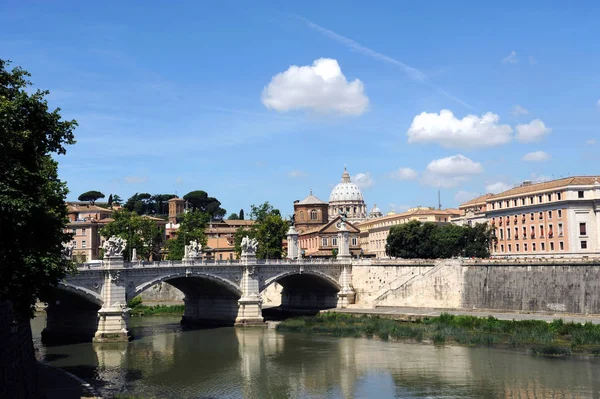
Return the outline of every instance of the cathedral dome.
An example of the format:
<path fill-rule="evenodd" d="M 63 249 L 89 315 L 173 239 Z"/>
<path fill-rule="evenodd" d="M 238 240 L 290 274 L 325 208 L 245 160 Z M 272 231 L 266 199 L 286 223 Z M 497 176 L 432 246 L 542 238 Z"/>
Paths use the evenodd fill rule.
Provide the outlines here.
<path fill-rule="evenodd" d="M 350 179 L 350 176 L 345 167 L 341 182 L 336 185 L 331 192 L 329 198 L 329 202 L 336 202 L 340 201 L 347 202 L 357 201 L 364 202 L 364 199 L 361 191 L 356 184 L 352 183 Z"/>

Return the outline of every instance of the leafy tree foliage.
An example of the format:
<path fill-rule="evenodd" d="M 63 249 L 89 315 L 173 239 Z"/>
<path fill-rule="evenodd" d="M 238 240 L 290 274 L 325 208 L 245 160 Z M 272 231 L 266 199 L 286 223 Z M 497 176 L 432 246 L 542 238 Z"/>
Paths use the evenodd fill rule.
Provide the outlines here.
<path fill-rule="evenodd" d="M 238 214 L 234 213 L 233 213 L 229 215 L 227 219 L 230 220 L 239 220 L 239 218 Z"/>
<path fill-rule="evenodd" d="M 113 199 L 113 195 L 111 194 L 110 193 L 108 200 L 108 206 L 112 208 Z"/>
<path fill-rule="evenodd" d="M 196 210 L 182 214 L 179 219 L 180 226 L 176 237 L 168 240 L 165 247 L 168 251 L 167 260 L 181 260 L 185 254 L 185 247 L 190 241 L 195 240 L 204 246 L 207 244 L 207 237 L 205 231 L 208 225 L 210 218 L 208 214 Z"/>
<path fill-rule="evenodd" d="M 241 241 L 243 237 L 247 235 L 251 238 L 256 238 L 258 241 L 257 258 L 262 259 L 281 259 L 284 254 L 282 244 L 287 232 L 289 226 L 288 222 L 282 218 L 279 210 L 274 208 L 268 201 L 258 206 L 252 205 L 250 215 L 251 219 L 255 221 L 254 225 L 247 227 L 239 227 L 234 236 L 234 250 L 238 256 L 241 254 Z"/>
<path fill-rule="evenodd" d="M 112 204 L 122 205 L 123 204 L 123 200 L 122 199 L 118 194 L 114 194 L 112 197 Z"/>
<path fill-rule="evenodd" d="M 58 178 L 57 163 L 53 158 L 53 154 L 66 154 L 66 145 L 75 144 L 73 131 L 77 125 L 76 121 L 63 121 L 58 109 L 50 112 L 45 98 L 50 92 L 38 90 L 34 92 L 30 89 L 29 73 L 18 67 L 8 71 L 10 61 L 0 60 L 0 300 L 10 300 L 19 317 L 32 317 L 36 299 L 47 300 L 53 288 L 64 277 L 75 270 L 72 262 L 61 257 L 63 243 L 70 241 L 73 235 L 64 233 L 67 221 L 65 198 L 68 191 L 65 183 Z"/>
<path fill-rule="evenodd" d="M 125 208 L 138 214 L 139 215 L 148 215 L 163 216 L 168 214 L 168 200 L 177 196 L 173 194 L 158 194 L 152 195 L 148 193 L 136 193 L 125 202 L 124 207 Z"/>
<path fill-rule="evenodd" d="M 184 195 L 183 199 L 187 201 L 192 208 L 192 209 L 207 213 L 214 219 L 223 219 L 226 213 L 225 209 L 221 208 L 221 203 L 217 199 L 213 197 L 209 197 L 205 191 L 201 190 L 196 190 Z"/>
<path fill-rule="evenodd" d="M 238 215 L 239 216 L 239 220 L 244 220 L 244 210 L 242 209 L 240 209 L 240 211 Z"/>
<path fill-rule="evenodd" d="M 119 236 L 127 241 L 127 245 L 124 253 L 124 258 L 130 260 L 132 253 L 132 249 L 136 248 L 137 257 L 145 260 L 156 259 L 160 259 L 160 251 L 163 240 L 163 233 L 162 228 L 158 226 L 156 222 L 146 217 L 141 216 L 126 209 L 122 209 L 113 213 L 112 218 L 115 220 L 108 224 L 100 231 L 101 235 L 108 238 L 114 235 Z"/>
<path fill-rule="evenodd" d="M 458 256 L 486 258 L 490 255 L 490 247 L 494 242 L 493 231 L 485 224 L 478 224 L 474 227 L 451 225 L 439 225 L 432 223 L 421 223 L 416 220 L 405 224 L 396 225 L 391 228 L 387 240 L 386 252 L 389 256 L 401 258 L 419 258 L 424 259 L 447 258 Z"/>
<path fill-rule="evenodd" d="M 104 194 L 100 192 L 95 190 L 91 190 L 81 194 L 78 198 L 79 201 L 86 201 L 90 203 L 92 205 L 94 205 L 97 200 L 102 198 L 106 198 Z"/>

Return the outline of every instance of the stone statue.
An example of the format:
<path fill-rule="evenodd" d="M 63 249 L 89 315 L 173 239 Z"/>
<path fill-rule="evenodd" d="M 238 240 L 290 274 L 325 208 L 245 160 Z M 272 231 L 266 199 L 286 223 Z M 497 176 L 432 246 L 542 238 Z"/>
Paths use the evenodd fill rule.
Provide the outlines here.
<path fill-rule="evenodd" d="M 200 257 L 202 248 L 202 245 L 198 242 L 195 240 L 189 241 L 189 245 L 186 245 L 185 248 L 186 257 L 195 258 L 196 258 Z"/>
<path fill-rule="evenodd" d="M 243 255 L 254 255 L 256 252 L 258 245 L 258 241 L 254 238 L 250 239 L 247 235 L 242 240 L 241 244 L 242 254 Z"/>
<path fill-rule="evenodd" d="M 62 255 L 63 259 L 72 259 L 72 256 L 74 247 L 72 243 L 63 243 Z"/>
<path fill-rule="evenodd" d="M 104 257 L 117 257 L 121 256 L 126 247 L 127 241 L 122 238 L 118 236 L 111 236 L 108 240 L 104 242 L 102 247 L 104 251 Z"/>
<path fill-rule="evenodd" d="M 347 218 L 347 213 L 342 211 L 339 211 L 341 218 L 340 222 L 336 224 L 336 227 L 341 230 L 344 229 L 345 229 Z"/>
<path fill-rule="evenodd" d="M 295 226 L 295 214 L 292 214 L 290 222 L 291 222 L 291 226 Z"/>

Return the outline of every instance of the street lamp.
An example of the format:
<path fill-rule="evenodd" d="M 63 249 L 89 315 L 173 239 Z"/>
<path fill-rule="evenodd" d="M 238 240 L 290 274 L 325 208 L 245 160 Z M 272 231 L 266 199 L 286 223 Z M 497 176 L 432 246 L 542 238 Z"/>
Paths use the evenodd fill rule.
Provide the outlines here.
<path fill-rule="evenodd" d="M 267 232 L 266 249 L 266 258 L 268 261 L 269 257 L 269 244 L 270 234 L 271 233 Z"/>

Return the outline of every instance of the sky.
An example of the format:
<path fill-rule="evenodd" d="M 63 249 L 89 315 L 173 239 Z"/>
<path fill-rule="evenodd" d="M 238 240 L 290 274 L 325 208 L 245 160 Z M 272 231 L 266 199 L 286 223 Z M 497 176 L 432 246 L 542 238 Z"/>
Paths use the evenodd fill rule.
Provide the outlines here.
<path fill-rule="evenodd" d="M 287 215 L 293 212 L 293 200 L 304 198 L 311 191 L 325 202 L 346 167 L 362 190 L 369 209 L 375 204 L 385 212 L 417 206 L 437 206 L 440 189 L 442 207 L 454 207 L 480 194 L 504 191 L 526 180 L 540 181 L 569 176 L 600 174 L 596 163 L 600 139 L 600 3 L 584 0 L 575 7 L 563 1 L 446 2 L 442 1 L 302 2 L 258 1 L 185 2 L 123 1 L 88 2 L 0 0 L 0 56 L 31 72 L 35 87 L 50 90 L 48 101 L 52 108 L 59 107 L 64 118 L 77 120 L 76 143 L 58 158 L 60 177 L 68 183 L 70 201 L 89 189 L 126 198 L 137 192 L 185 194 L 193 190 L 205 190 L 232 213 L 268 201 Z"/>

